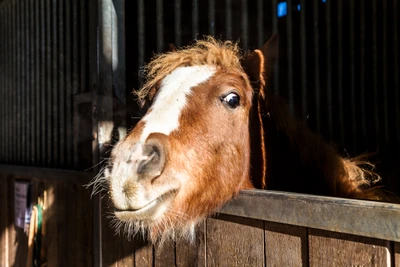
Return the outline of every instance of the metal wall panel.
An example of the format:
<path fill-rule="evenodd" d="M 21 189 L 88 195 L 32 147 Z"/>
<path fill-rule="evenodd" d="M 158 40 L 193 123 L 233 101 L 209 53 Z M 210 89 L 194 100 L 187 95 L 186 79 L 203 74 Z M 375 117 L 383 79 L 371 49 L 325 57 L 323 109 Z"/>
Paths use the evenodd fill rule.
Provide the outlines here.
<path fill-rule="evenodd" d="M 73 94 L 90 92 L 87 80 L 88 71 L 88 34 L 87 30 L 88 18 L 87 1 L 47 0 L 10 0 L 0 2 L 0 37 L 1 41 L 0 50 L 0 58 L 1 79 L 0 83 L 1 107 L 1 128 L 0 135 L 1 143 L 0 164 L 19 164 L 35 166 L 69 168 L 74 168 L 74 131 L 78 130 L 73 128 Z"/>

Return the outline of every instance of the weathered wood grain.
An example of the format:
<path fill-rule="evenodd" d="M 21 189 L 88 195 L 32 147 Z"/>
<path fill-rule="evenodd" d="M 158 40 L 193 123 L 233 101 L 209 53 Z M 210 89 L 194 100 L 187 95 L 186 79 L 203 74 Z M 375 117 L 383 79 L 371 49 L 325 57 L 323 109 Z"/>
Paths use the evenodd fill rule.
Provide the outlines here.
<path fill-rule="evenodd" d="M 183 240 L 176 243 L 176 267 L 194 266 L 195 267 L 206 266 L 206 254 L 205 256 L 206 250 L 206 223 L 204 220 L 197 228 L 196 226 L 195 240 L 194 242 L 190 242 Z"/>
<path fill-rule="evenodd" d="M 8 199 L 9 197 L 7 183 L 9 182 L 5 179 L 0 179 L 0 235 L 0 263 L 6 267 L 7 267 L 9 262 L 8 259 L 9 254 L 8 249 L 8 237 L 9 231 L 8 208 Z"/>
<path fill-rule="evenodd" d="M 46 230 L 46 241 L 45 246 L 47 257 L 48 266 L 58 266 L 58 252 L 59 254 L 58 245 L 59 240 L 57 227 L 58 221 L 57 207 L 55 206 L 59 203 L 56 201 L 58 190 L 57 185 L 57 181 L 47 181 L 46 186 L 47 194 L 46 209 L 44 213 L 44 218 Z"/>
<path fill-rule="evenodd" d="M 134 244 L 132 240 L 129 240 L 125 238 L 120 237 L 120 241 L 118 244 L 119 247 L 118 252 L 118 266 L 135 266 L 134 249 Z"/>
<path fill-rule="evenodd" d="M 171 241 L 168 241 L 159 246 L 156 245 L 154 248 L 154 266 L 158 267 L 169 266 L 174 266 L 175 264 L 175 243 Z"/>
<path fill-rule="evenodd" d="M 265 252 L 266 266 L 274 266 L 278 267 L 283 266 L 290 266 L 294 267 L 299 266 L 308 266 L 308 257 L 307 229 L 303 227 L 293 226 L 284 224 L 269 222 L 265 222 Z"/>
<path fill-rule="evenodd" d="M 118 266 L 119 257 L 118 256 L 118 251 L 120 248 L 121 244 L 120 240 L 122 237 L 115 234 L 115 230 L 110 226 L 110 220 L 107 216 L 110 212 L 109 204 L 109 200 L 105 197 L 101 200 L 102 208 L 101 225 L 102 249 L 102 263 L 105 266 Z"/>
<path fill-rule="evenodd" d="M 147 267 L 151 267 L 153 266 L 154 250 L 152 245 L 150 245 L 148 241 L 144 240 L 142 236 L 138 235 L 136 235 L 134 239 L 135 249 L 135 266 L 139 267 L 140 266 Z"/>
<path fill-rule="evenodd" d="M 390 249 L 391 245 L 389 241 L 350 235 L 312 229 L 309 229 L 309 257 L 310 267 L 316 267 L 323 266 L 327 267 L 332 266 L 364 266 L 391 267 L 391 253 Z"/>
<path fill-rule="evenodd" d="M 206 248 L 207 266 L 264 266 L 264 226 L 262 221 L 226 215 L 218 215 L 214 218 L 207 219 L 207 234 L 206 238 L 207 242 Z"/>
<path fill-rule="evenodd" d="M 357 235 L 399 242 L 400 238 L 400 204 L 386 203 L 320 196 L 292 193 L 264 190 L 247 190 L 241 192 L 239 196 L 223 207 L 219 212 L 232 215 L 282 223 L 318 229 Z"/>

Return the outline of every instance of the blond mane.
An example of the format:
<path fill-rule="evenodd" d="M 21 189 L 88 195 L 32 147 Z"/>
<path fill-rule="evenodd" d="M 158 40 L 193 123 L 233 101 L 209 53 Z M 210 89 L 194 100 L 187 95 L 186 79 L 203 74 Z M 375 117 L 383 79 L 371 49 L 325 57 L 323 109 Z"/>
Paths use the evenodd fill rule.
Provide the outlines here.
<path fill-rule="evenodd" d="M 236 42 L 228 41 L 220 41 L 208 35 L 204 40 L 198 40 L 193 45 L 182 48 L 176 51 L 157 55 L 144 67 L 144 73 L 146 80 L 142 88 L 135 93 L 139 100 L 143 100 L 148 94 L 151 88 L 155 86 L 160 81 L 178 67 L 182 66 L 205 65 L 209 65 L 228 70 L 231 69 L 242 69 L 240 62 L 242 56 L 238 45 Z"/>

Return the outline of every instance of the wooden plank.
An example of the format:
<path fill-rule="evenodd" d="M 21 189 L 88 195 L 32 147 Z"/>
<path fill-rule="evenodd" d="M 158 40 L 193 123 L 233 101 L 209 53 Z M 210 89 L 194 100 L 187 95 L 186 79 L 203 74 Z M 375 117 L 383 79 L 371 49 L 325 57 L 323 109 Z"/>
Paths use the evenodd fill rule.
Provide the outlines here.
<path fill-rule="evenodd" d="M 155 256 L 154 262 L 154 266 L 156 267 L 169 266 L 174 266 L 175 264 L 175 243 L 172 241 L 166 241 L 166 242 L 160 245 L 156 245 L 154 248 L 154 258 Z"/>
<path fill-rule="evenodd" d="M 199 226 L 196 227 L 196 233 L 195 231 L 196 239 L 192 242 L 181 240 L 176 243 L 176 267 L 195 266 L 206 266 L 206 260 L 205 256 L 206 248 L 206 222 L 202 222 Z"/>
<path fill-rule="evenodd" d="M 309 257 L 310 267 L 314 266 L 317 267 L 322 266 L 326 267 L 333 266 L 370 266 L 391 267 L 390 243 L 389 241 L 344 234 L 313 229 L 309 229 Z"/>
<path fill-rule="evenodd" d="M 8 188 L 7 183 L 9 182 L 5 179 L 0 179 L 0 235 L 0 263 L 6 267 L 10 266 L 7 264 L 9 263 L 8 258 L 9 258 L 8 243 L 9 228 L 10 228 L 8 220 L 8 200 L 9 196 L 8 192 Z"/>
<path fill-rule="evenodd" d="M 27 241 L 27 236 L 24 232 L 24 230 L 20 228 L 14 227 L 14 183 L 15 179 L 11 176 L 8 177 L 8 182 L 7 186 L 9 194 L 7 212 L 8 210 L 8 223 L 9 227 L 8 236 L 8 244 L 9 255 L 8 259 L 9 263 L 9 266 L 26 266 L 28 246 Z"/>
<path fill-rule="evenodd" d="M 294 266 L 292 267 L 301 266 L 308 266 L 307 232 L 307 228 L 271 222 L 265 222 L 265 244 L 266 266 Z"/>
<path fill-rule="evenodd" d="M 79 244 L 77 251 L 75 251 L 77 255 L 77 262 L 73 265 L 78 267 L 80 266 L 84 267 L 89 266 L 93 266 L 93 232 L 92 228 L 93 220 L 92 204 L 90 199 L 91 191 L 87 189 L 83 184 L 79 183 L 72 189 L 76 189 L 78 198 L 77 210 L 75 219 L 78 223 L 77 228 L 77 233 L 76 238 L 78 246 Z"/>
<path fill-rule="evenodd" d="M 153 265 L 153 255 L 154 249 L 153 251 L 153 246 L 148 243 L 148 241 L 144 240 L 142 236 L 140 235 L 136 235 L 134 239 L 135 257 L 135 266 L 146 267 L 152 267 Z"/>
<path fill-rule="evenodd" d="M 217 217 L 208 219 L 207 222 L 206 255 L 207 259 L 206 266 L 264 266 L 264 226 L 262 221 L 257 220 L 226 215 L 218 215 Z"/>
<path fill-rule="evenodd" d="M 101 230 L 100 228 L 102 239 L 102 262 L 103 266 L 118 266 L 118 262 L 119 260 L 118 256 L 118 252 L 120 244 L 119 241 L 122 237 L 115 235 L 115 231 L 110 225 L 110 219 L 105 215 L 110 213 L 108 206 L 108 200 L 106 196 L 101 200 L 102 210 L 101 214 L 104 215 L 100 218 L 101 220 Z"/>
<path fill-rule="evenodd" d="M 132 240 L 128 240 L 125 238 L 120 236 L 120 241 L 118 245 L 120 248 L 118 251 L 118 257 L 119 261 L 118 262 L 118 266 L 135 266 L 134 263 L 134 244 Z"/>
<path fill-rule="evenodd" d="M 399 242 L 400 238 L 400 204 L 357 200 L 292 193 L 272 191 L 268 190 L 248 190 L 241 192 L 239 196 L 231 201 L 220 210 L 221 213 L 239 216 L 300 226 L 345 233 Z"/>
<path fill-rule="evenodd" d="M 57 247 L 58 251 L 57 258 L 57 266 L 64 267 L 70 266 L 72 260 L 69 256 L 71 247 L 71 243 L 73 238 L 74 232 L 69 232 L 76 230 L 68 227 L 73 219 L 70 212 L 66 206 L 69 205 L 69 198 L 67 197 L 68 191 L 68 184 L 63 181 L 58 181 L 55 186 L 56 187 L 55 196 L 55 202 L 50 209 L 54 210 L 53 217 L 49 218 L 57 222 L 56 228 L 57 234 Z"/>
<path fill-rule="evenodd" d="M 400 267 L 400 243 L 396 242 L 394 245 L 394 266 L 396 267 Z"/>
<path fill-rule="evenodd" d="M 58 215 L 62 215 L 57 213 L 57 204 L 56 200 L 58 191 L 57 188 L 57 181 L 47 181 L 46 185 L 47 197 L 46 206 L 44 212 L 44 221 L 46 229 L 45 245 L 45 249 L 47 253 L 47 258 L 48 266 L 58 266 L 58 241 L 59 243 L 57 224 L 58 219 Z"/>

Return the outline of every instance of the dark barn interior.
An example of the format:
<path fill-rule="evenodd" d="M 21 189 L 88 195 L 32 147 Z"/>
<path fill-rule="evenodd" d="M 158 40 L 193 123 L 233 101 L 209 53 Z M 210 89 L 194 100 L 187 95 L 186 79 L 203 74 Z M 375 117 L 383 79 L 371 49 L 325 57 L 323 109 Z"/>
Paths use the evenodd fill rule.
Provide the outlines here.
<path fill-rule="evenodd" d="M 237 41 L 244 53 L 260 47 L 274 34 L 279 35 L 279 54 L 267 89 L 285 99 L 292 113 L 312 130 L 318 133 L 345 158 L 366 154 L 382 178 L 381 187 L 400 196 L 400 63 L 399 24 L 400 8 L 397 0 L 309 0 L 206 0 L 134 0 L 0 0 L 0 255 L 0 266 L 24 266 L 31 261 L 29 236 L 24 229 L 16 226 L 16 183 L 25 182 L 30 185 L 27 209 L 40 202 L 44 209 L 41 263 L 53 266 L 351 266 L 366 264 L 370 266 L 400 266 L 400 207 L 395 204 L 300 195 L 278 192 L 247 192 L 222 209 L 220 214 L 205 221 L 199 228 L 199 236 L 194 243 L 174 243 L 159 247 L 150 245 L 138 235 L 132 242 L 115 234 L 107 219 L 108 207 L 103 195 L 91 196 L 91 189 L 86 186 L 100 170 L 113 145 L 130 131 L 143 115 L 132 92 L 144 82 L 143 67 L 155 54 L 186 46 L 209 34 L 223 40 Z"/>

